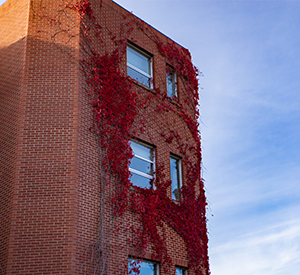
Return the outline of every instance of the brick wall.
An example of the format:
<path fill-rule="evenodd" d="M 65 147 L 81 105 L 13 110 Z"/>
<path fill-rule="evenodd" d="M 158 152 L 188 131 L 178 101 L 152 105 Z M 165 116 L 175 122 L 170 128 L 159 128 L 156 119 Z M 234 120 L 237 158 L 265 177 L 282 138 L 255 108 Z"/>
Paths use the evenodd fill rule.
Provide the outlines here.
<path fill-rule="evenodd" d="M 66 45 L 66 37 L 59 36 L 54 43 L 46 39 L 50 32 L 50 27 L 43 17 L 43 10 L 52 12 L 47 14 L 49 18 L 60 8 L 60 4 L 65 1 L 48 1 L 40 8 L 37 1 L 32 1 L 30 9 L 28 1 L 9 1 L 2 6 L 1 17 L 9 35 L 17 42 L 4 39 L 1 56 L 4 60 L 4 69 L 0 68 L 4 75 L 4 84 L 6 97 L 0 102 L 6 106 L 4 121 L 6 128 L 3 139 L 8 144 L 3 144 L 4 165 L 8 179 L 2 177 L 2 185 L 7 197 L 6 202 L 3 206 L 10 211 L 2 210 L 9 225 L 4 234 L 3 264 L 6 274 L 74 274 L 72 270 L 74 222 L 74 214 L 76 150 L 76 141 L 78 93 L 78 66 L 70 61 L 70 57 L 78 55 L 75 40 Z M 13 25 L 17 34 L 10 35 Z M 7 18 L 7 10 L 11 16 Z M 22 40 L 17 40 L 19 35 Z M 75 24 L 77 19 L 73 17 Z"/>
<path fill-rule="evenodd" d="M 133 224 L 137 229 L 142 226 L 136 220 L 135 213 L 127 212 L 122 218 L 113 217 L 110 203 L 114 190 L 102 181 L 100 163 L 101 153 L 95 135 L 89 130 L 93 123 L 92 110 L 86 90 L 84 78 L 78 67 L 79 49 L 79 20 L 75 15 L 71 19 L 63 18 L 63 24 L 69 25 L 73 22 L 72 35 L 59 32 L 55 24 L 49 24 L 49 20 L 55 17 L 65 1 L 43 1 L 43 5 L 39 6 L 39 0 L 9 0 L 0 9 L 0 56 L 1 125 L 0 134 L 1 179 L 0 184 L 0 260 L 6 274 L 89 274 L 94 271 L 96 265 L 92 254 L 95 250 L 95 244 L 107 245 L 106 263 L 109 267 L 106 274 L 126 274 L 128 256 L 138 256 L 138 249 L 134 245 L 135 235 L 129 228 Z M 147 128 L 145 132 L 137 131 L 136 137 L 156 147 L 156 160 L 166 166 L 165 174 L 170 175 L 170 153 L 181 155 L 176 146 L 167 144 L 160 134 L 161 129 L 166 126 L 179 132 L 183 138 L 191 140 L 191 135 L 181 120 L 171 112 L 166 115 L 157 114 L 154 105 L 140 113 L 133 128 L 138 128 L 138 121 L 143 117 L 147 117 Z M 154 86 L 166 92 L 166 60 L 159 52 L 155 42 L 141 30 L 135 28 L 130 37 L 130 41 L 153 55 Z M 110 0 L 92 1 L 101 25 L 113 33 L 119 36 L 125 16 L 133 16 Z M 172 229 L 165 224 L 164 229 L 168 250 L 174 265 L 184 266 L 188 266 L 187 252 L 183 239 Z M 142 99 L 154 91 L 135 83 L 134 88 Z M 104 48 L 97 45 L 99 53 L 111 52 L 115 47 L 108 35 Z M 158 260 L 152 258 L 153 247 L 150 245 L 145 256 L 149 260 Z M 167 43 L 168 38 L 156 31 L 152 30 L 160 39 Z M 121 63 L 121 70 L 126 74 L 126 57 Z M 118 224 L 122 224 L 120 231 L 113 231 Z M 183 185 L 186 172 L 183 166 Z M 179 79 L 179 101 L 181 96 Z M 170 101 L 170 106 L 177 105 Z"/>
<path fill-rule="evenodd" d="M 21 96 L 21 91 L 23 83 L 26 48 L 26 38 L 29 8 L 29 0 L 10 0 L 0 7 L 0 118 L 1 116 L 0 125 L 0 263 L 4 272 L 6 272 L 7 264 L 9 238 L 11 231 L 11 223 L 13 192 L 13 187 L 15 182 L 19 127 Z"/>
<path fill-rule="evenodd" d="M 82 94 L 80 103 L 82 114 L 82 122 L 79 123 L 80 127 L 78 152 L 82 155 L 79 159 L 80 164 L 78 169 L 80 177 L 80 186 L 85 186 L 78 195 L 79 202 L 82 206 L 78 208 L 80 212 L 78 227 L 81 222 L 84 228 L 78 237 L 78 261 L 85 259 L 82 265 L 85 265 L 89 259 L 85 258 L 88 253 L 84 254 L 85 250 L 88 246 L 90 235 L 90 244 L 96 240 L 95 231 L 98 220 L 94 217 L 100 217 L 99 210 L 101 203 L 99 203 L 101 178 L 99 180 L 99 158 L 97 155 L 97 144 L 94 137 L 87 130 L 91 125 L 92 118 L 91 109 L 88 105 L 88 98 Z M 192 140 L 191 134 L 184 123 L 176 115 L 171 112 L 166 115 L 159 114 L 155 111 L 155 107 L 161 103 L 157 102 L 157 105 L 154 104 L 146 110 L 141 112 L 135 121 L 140 121 L 143 117 L 147 117 L 147 130 L 144 132 L 138 131 L 135 137 L 143 141 L 153 145 L 156 149 L 156 161 L 165 165 L 166 169 L 165 174 L 170 175 L 170 153 L 181 156 L 176 146 L 167 144 L 160 134 L 162 127 L 167 126 L 179 132 L 182 137 L 187 139 Z M 140 249 L 134 246 L 136 239 L 129 227 L 133 225 L 137 228 L 142 228 L 137 220 L 134 213 L 127 213 L 123 219 L 119 219 L 113 218 L 109 213 L 106 217 L 106 233 L 105 238 L 110 240 L 109 270 L 107 274 L 123 274 L 122 270 L 125 262 L 125 270 L 128 256 L 139 256 Z M 162 91 L 166 93 L 166 64 L 167 60 L 160 54 L 156 44 L 146 33 L 136 28 L 132 33 L 129 40 L 136 45 L 153 55 L 154 88 L 158 88 Z M 97 18 L 100 18 L 100 25 L 104 28 L 110 31 L 118 37 L 122 26 L 126 21 L 123 16 L 130 17 L 129 13 L 110 1 L 101 1 L 102 5 L 98 2 L 94 4 Z M 186 247 L 182 238 L 172 229 L 165 224 L 164 227 L 168 251 L 172 259 L 175 274 L 175 265 L 184 267 L 188 267 L 188 261 Z M 154 91 L 143 87 L 135 83 L 134 88 L 142 99 Z M 99 48 L 99 52 L 103 53 L 112 51 L 115 47 L 108 36 L 104 49 Z M 149 260 L 158 260 L 153 257 L 153 248 L 151 243 L 144 257 Z M 108 187 L 106 187 L 105 195 L 108 200 L 112 198 L 114 191 Z M 151 30 L 164 42 L 171 41 L 162 34 L 154 30 Z M 124 57 L 121 65 L 121 69 L 126 75 L 126 58 Z M 184 104 L 182 96 L 184 92 L 179 90 L 179 100 Z M 115 232 L 113 230 L 115 225 L 121 225 L 120 229 Z M 183 184 L 185 181 L 185 170 L 183 166 Z M 107 204 L 105 208 L 107 214 L 110 208 Z M 132 128 L 138 128 L 138 122 Z M 170 102 L 171 106 L 177 103 Z M 171 197 L 171 188 L 168 195 Z M 182 86 L 179 79 L 179 87 Z M 85 207 L 89 204 L 89 208 Z"/>

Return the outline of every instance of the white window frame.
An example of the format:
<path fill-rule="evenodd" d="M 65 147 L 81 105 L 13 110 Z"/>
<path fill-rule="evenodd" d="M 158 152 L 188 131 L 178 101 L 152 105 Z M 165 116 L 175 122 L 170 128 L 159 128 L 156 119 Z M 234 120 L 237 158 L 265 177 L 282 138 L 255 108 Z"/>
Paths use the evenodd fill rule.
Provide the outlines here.
<path fill-rule="evenodd" d="M 128 62 L 128 57 L 127 60 L 127 67 L 129 67 L 134 70 L 143 75 L 149 78 L 149 88 L 153 89 L 153 81 L 152 83 L 153 75 L 153 67 L 152 56 L 151 56 L 145 52 L 139 49 L 131 44 L 127 44 L 127 48 L 129 48 L 136 52 L 137 53 L 145 57 L 149 60 L 150 72 L 150 74 L 147 73 L 141 70 Z M 148 86 L 142 83 L 141 84 L 143 85 L 148 87 Z"/>
<path fill-rule="evenodd" d="M 142 160 L 152 164 L 153 170 L 153 175 L 149 175 L 145 173 L 138 170 L 134 169 L 130 167 L 129 166 L 129 171 L 132 173 L 136 174 L 149 179 L 152 180 L 156 179 L 155 178 L 155 152 L 154 147 L 149 145 L 142 142 L 139 142 L 132 140 L 129 142 L 133 142 L 143 146 L 150 149 L 152 153 L 152 161 L 135 154 L 133 151 L 134 157 L 135 157 Z M 155 189 L 154 183 L 151 187 L 153 189 Z M 138 185 L 133 185 L 136 186 Z"/>
<path fill-rule="evenodd" d="M 182 163 L 181 158 L 175 155 L 171 154 L 170 155 L 170 171 L 171 187 L 171 193 L 172 199 L 176 201 L 180 201 L 180 197 L 179 200 L 173 198 L 173 184 L 171 176 L 172 171 L 171 164 L 171 159 L 173 159 L 177 161 L 178 163 L 178 169 L 177 173 L 180 175 L 178 175 L 179 185 L 179 193 L 182 187 Z M 181 194 L 180 195 L 181 197 Z"/>
<path fill-rule="evenodd" d="M 159 263 L 150 261 L 148 260 L 140 260 L 133 258 L 129 258 L 129 260 L 134 260 L 142 262 L 145 262 L 153 264 L 155 268 L 154 269 L 154 275 L 159 275 Z"/>

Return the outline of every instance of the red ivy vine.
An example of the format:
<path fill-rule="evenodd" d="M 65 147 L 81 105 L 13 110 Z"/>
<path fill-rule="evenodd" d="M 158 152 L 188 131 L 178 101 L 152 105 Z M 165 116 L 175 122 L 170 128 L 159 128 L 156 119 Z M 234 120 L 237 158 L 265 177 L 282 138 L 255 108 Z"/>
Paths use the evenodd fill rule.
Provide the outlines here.
<path fill-rule="evenodd" d="M 115 34 L 107 32 L 115 46 L 113 51 L 100 54 L 93 46 L 94 42 L 104 43 L 103 35 L 104 31 L 97 22 L 91 3 L 87 0 L 81 0 L 73 4 L 67 3 L 65 8 L 78 12 L 81 26 L 81 46 L 83 50 L 83 57 L 80 61 L 80 65 L 85 77 L 94 119 L 93 130 L 96 134 L 105 157 L 101 158 L 102 166 L 106 176 L 102 180 L 106 180 L 106 185 L 115 184 L 115 193 L 111 202 L 113 206 L 115 216 L 121 216 L 127 211 L 138 213 L 142 224 L 142 230 L 137 234 L 144 251 L 151 242 L 155 250 L 155 257 L 162 261 L 165 274 L 171 274 L 173 267 L 162 232 L 163 222 L 180 235 L 185 242 L 188 252 L 189 268 L 197 274 L 210 274 L 209 269 L 207 250 L 208 243 L 205 212 L 206 208 L 206 201 L 203 181 L 201 177 L 201 145 L 198 124 L 199 112 L 197 106 L 199 97 L 198 90 L 198 72 L 191 62 L 189 51 L 171 43 L 165 43 L 140 20 L 129 14 L 129 19 L 124 17 L 124 21 L 119 39 Z M 133 155 L 129 142 L 135 135 L 132 127 L 134 123 L 149 106 L 158 114 L 163 115 L 169 112 L 176 114 L 188 130 L 193 141 L 183 139 L 180 134 L 167 124 L 163 125 L 159 134 L 164 139 L 166 143 L 175 145 L 181 154 L 186 173 L 186 181 L 182 188 L 182 197 L 180 202 L 175 202 L 167 195 L 171 182 L 165 175 L 165 170 L 162 164 L 158 163 L 156 170 L 155 190 L 136 188 L 133 192 L 130 180 L 129 164 Z M 126 75 L 120 69 L 126 53 L 127 40 L 133 28 L 138 28 L 156 43 L 159 52 L 174 69 L 184 86 L 182 90 L 182 104 L 175 97 L 176 104 L 171 104 L 166 94 L 157 87 L 154 88 L 155 94 L 151 93 L 146 97 L 142 97 L 134 91 L 133 80 Z M 133 266 L 131 274 L 139 274 L 138 266 Z M 147 125 L 147 120 L 140 120 L 141 125 Z"/>

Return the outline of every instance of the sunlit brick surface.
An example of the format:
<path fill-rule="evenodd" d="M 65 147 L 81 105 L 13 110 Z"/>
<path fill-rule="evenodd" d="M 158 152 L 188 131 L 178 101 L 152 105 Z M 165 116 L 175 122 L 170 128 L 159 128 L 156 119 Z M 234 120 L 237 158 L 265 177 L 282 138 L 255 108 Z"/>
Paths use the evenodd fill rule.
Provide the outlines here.
<path fill-rule="evenodd" d="M 83 77 L 75 61 L 79 54 L 79 35 L 66 45 L 66 37 L 60 35 L 53 44 L 47 37 L 51 27 L 34 12 L 39 10 L 39 0 L 8 0 L 0 9 L 0 154 L 0 262 L 5 274 L 31 274 L 90 274 L 92 268 L 90 262 L 91 254 L 90 245 L 97 239 L 101 199 L 99 150 L 94 133 L 89 130 L 93 123 L 92 112 Z M 151 118 L 145 132 L 137 132 L 137 138 L 154 145 L 156 149 L 156 160 L 164 164 L 168 176 L 170 152 L 181 155 L 177 148 L 166 143 L 159 133 L 160 120 L 166 122 L 184 137 L 193 140 L 183 124 L 174 114 L 170 113 L 166 116 Z M 109 274 L 119 274 L 127 268 L 126 259 L 130 256 L 138 256 L 138 249 L 133 245 L 135 236 L 131 233 L 132 243 L 128 244 L 128 227 L 118 233 L 110 235 Z M 154 85 L 165 91 L 165 59 L 160 54 L 154 41 L 140 30 L 134 30 L 131 41 L 153 55 L 153 71 Z M 109 0 L 103 0 L 95 5 L 97 11 L 101 10 L 100 23 L 114 33 L 119 33 L 123 18 L 128 12 Z M 174 265 L 188 267 L 187 251 L 183 239 L 165 224 L 166 245 Z M 43 9 L 51 11 L 53 17 L 64 1 L 43 1 Z M 135 223 L 134 213 L 126 213 L 124 217 L 113 222 L 128 226 Z M 134 88 L 142 96 L 152 92 L 136 84 Z M 114 47 L 108 36 L 105 50 L 100 47 L 99 52 L 111 51 Z M 113 230 L 109 221 L 113 218 L 108 210 L 106 214 L 106 230 Z M 144 258 L 153 261 L 151 244 Z M 75 27 L 74 31 L 79 33 L 79 19 L 74 16 Z M 165 43 L 169 39 L 153 30 Z M 126 60 L 123 59 L 121 70 L 126 73 Z M 110 200 L 112 190 L 107 189 L 106 196 Z M 144 111 L 143 115 L 151 114 L 152 109 Z M 185 180 L 185 171 L 183 166 L 183 184 Z M 180 80 L 178 94 L 180 100 Z"/>

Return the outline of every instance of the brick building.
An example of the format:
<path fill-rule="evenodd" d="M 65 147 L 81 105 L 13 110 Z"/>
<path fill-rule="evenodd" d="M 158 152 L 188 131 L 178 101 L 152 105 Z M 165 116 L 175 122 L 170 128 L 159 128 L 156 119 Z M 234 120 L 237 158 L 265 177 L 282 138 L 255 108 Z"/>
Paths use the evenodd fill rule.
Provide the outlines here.
<path fill-rule="evenodd" d="M 138 265 L 142 274 L 208 274 L 207 244 L 204 189 L 200 174 L 201 152 L 196 120 L 195 100 L 197 96 L 197 84 L 190 75 L 195 73 L 186 50 L 112 1 L 108 0 L 91 0 L 91 7 L 86 0 L 80 3 L 56 0 L 9 0 L 0 7 L 0 227 L 0 274 L 129 274 Z M 98 94 L 104 90 L 114 90 L 117 97 L 111 96 L 107 106 L 97 105 L 96 101 L 110 95 Z M 107 119 L 118 117 L 124 120 L 125 126 L 119 123 L 106 125 L 103 111 L 114 110 Z M 117 96 L 121 90 L 128 91 L 130 98 L 123 100 Z M 127 167 L 123 175 L 118 169 L 118 159 L 121 167 Z M 115 144 L 115 154 L 110 156 L 109 148 Z M 131 163 L 123 159 L 132 153 Z M 116 137 L 117 130 L 110 132 L 114 127 L 123 134 Z M 116 75 L 111 79 L 110 67 Z M 101 74 L 95 68 L 99 65 L 102 69 Z M 124 156 L 120 147 L 128 152 Z M 124 134 L 129 124 L 128 135 Z"/>

